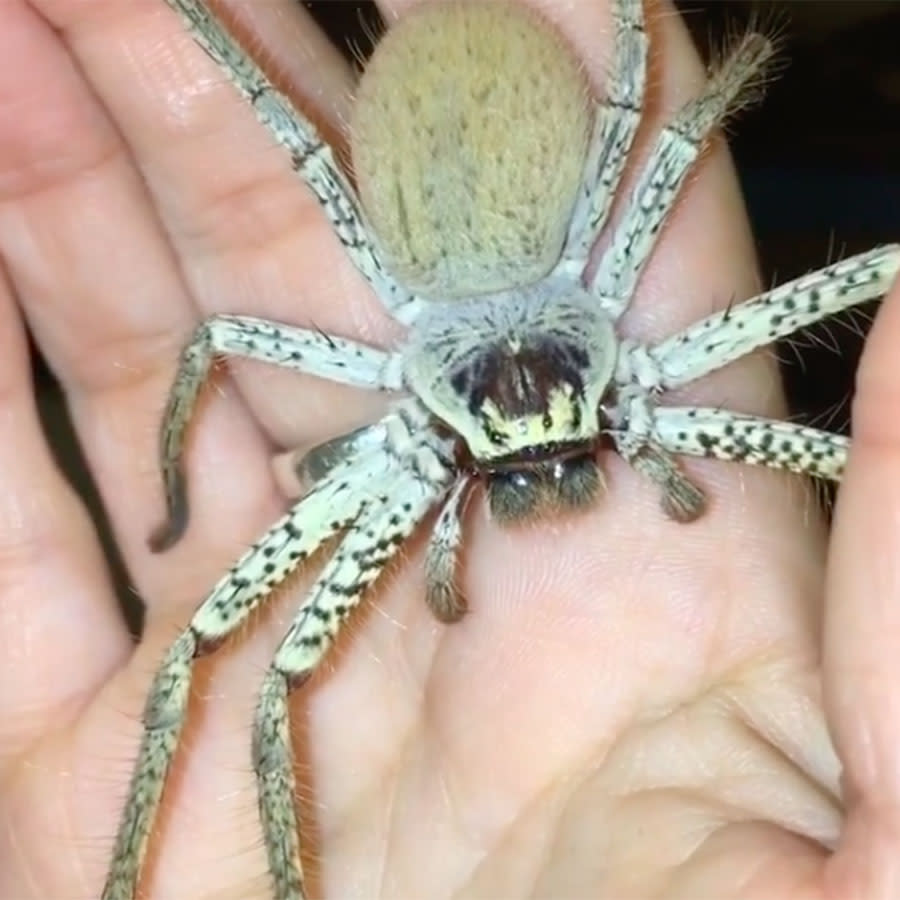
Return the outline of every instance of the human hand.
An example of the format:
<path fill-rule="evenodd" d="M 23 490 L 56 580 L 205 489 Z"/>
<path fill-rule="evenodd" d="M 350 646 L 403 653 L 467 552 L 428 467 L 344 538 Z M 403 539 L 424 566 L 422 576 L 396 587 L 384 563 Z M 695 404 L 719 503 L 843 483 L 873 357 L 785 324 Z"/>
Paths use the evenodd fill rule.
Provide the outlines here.
<path fill-rule="evenodd" d="M 322 676 L 297 693 L 293 703 L 313 885 L 326 896 L 887 897 L 896 894 L 898 710 L 893 696 L 897 534 L 890 426 L 878 413 L 891 403 L 892 351 L 900 325 L 897 298 L 881 314 L 863 364 L 851 462 L 841 494 L 824 588 L 825 536 L 809 494 L 797 479 L 743 467 L 692 460 L 687 466 L 712 497 L 708 515 L 688 527 L 663 519 L 656 494 L 617 458 L 607 458 L 608 495 L 587 514 L 503 532 L 473 503 L 462 583 L 472 612 L 454 627 L 434 623 L 422 602 L 421 547 L 416 543 L 351 627 Z M 0 382 L 7 425 L 0 447 L 0 620 L 7 645 L 0 686 L 0 897 L 97 897 L 139 737 L 141 705 L 156 661 L 213 582 L 284 506 L 270 462 L 274 450 L 309 445 L 377 415 L 373 398 L 282 372 L 235 365 L 235 379 L 205 403 L 189 451 L 192 522 L 181 544 L 161 557 L 148 553 L 145 539 L 162 514 L 155 436 L 181 344 L 199 319 L 220 309 L 291 321 L 378 343 L 393 333 L 285 161 L 163 4 L 89 0 L 10 0 L 4 12 L 0 107 L 0 239 L 7 278 L 0 301 Z M 150 897 L 269 896 L 248 747 L 256 686 L 309 578 L 302 579 L 247 632 L 198 665 L 195 708 L 168 792 L 145 885 Z M 665 334 L 756 288 L 751 245 L 727 157 L 718 146 L 698 168 L 647 271 L 626 328 L 645 337 Z M 61 382 L 135 586 L 148 607 L 144 640 L 133 653 L 89 519 L 49 455 L 35 415 L 21 322 L 23 316 Z M 293 9 L 272 3 L 242 9 L 275 61 L 332 122 L 341 114 L 349 76 Z M 783 412 L 772 363 L 754 357 L 695 386 L 691 398 L 773 415 Z M 650 118 L 656 123 L 699 87 L 700 70 L 676 17 L 657 16 L 651 26 L 665 70 Z M 556 9 L 556 17 L 601 83 L 608 20 L 600 2 Z M 827 720 L 845 768 L 846 812 L 839 801 L 839 764 L 828 739 L 820 683 L 825 675 Z M 298 60 L 298 45 L 316 52 L 316 66 Z"/>

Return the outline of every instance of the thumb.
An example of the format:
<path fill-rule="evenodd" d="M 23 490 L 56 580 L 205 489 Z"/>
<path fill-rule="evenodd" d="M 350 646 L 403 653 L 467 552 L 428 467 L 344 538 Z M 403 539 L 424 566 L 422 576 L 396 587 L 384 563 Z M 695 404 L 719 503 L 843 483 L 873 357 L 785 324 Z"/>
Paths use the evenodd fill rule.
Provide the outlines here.
<path fill-rule="evenodd" d="M 827 580 L 824 661 L 826 700 L 832 733 L 843 764 L 847 819 L 840 846 L 828 866 L 835 897 L 887 898 L 900 896 L 900 690 L 900 525 L 900 368 L 895 351 L 900 342 L 900 288 L 898 284 L 885 300 L 870 336 L 858 375 L 858 393 L 854 404 L 852 449 L 835 516 Z"/>

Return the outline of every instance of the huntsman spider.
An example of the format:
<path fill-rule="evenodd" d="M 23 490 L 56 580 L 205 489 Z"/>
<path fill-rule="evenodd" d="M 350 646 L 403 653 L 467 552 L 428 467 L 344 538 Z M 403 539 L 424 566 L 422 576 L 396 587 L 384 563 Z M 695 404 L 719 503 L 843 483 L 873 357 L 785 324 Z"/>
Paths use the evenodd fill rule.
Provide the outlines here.
<path fill-rule="evenodd" d="M 157 551 L 175 544 L 189 520 L 182 454 L 190 416 L 214 360 L 239 356 L 350 385 L 399 395 L 383 419 L 312 450 L 300 465 L 310 489 L 218 581 L 161 660 L 146 703 L 142 741 L 103 896 L 105 900 L 133 900 L 159 804 L 187 713 L 194 660 L 232 634 L 325 542 L 336 539 L 336 547 L 300 606 L 262 681 L 253 728 L 252 753 L 261 823 L 275 897 L 282 900 L 305 897 L 287 700 L 320 664 L 361 597 L 429 513 L 436 512 L 426 556 L 426 602 L 441 623 L 455 623 L 468 609 L 453 575 L 463 538 L 462 511 L 473 484 L 483 485 L 490 516 L 508 525 L 602 503 L 601 451 L 614 451 L 657 487 L 663 515 L 687 524 L 703 514 L 708 497 L 675 461 L 682 454 L 755 464 L 838 481 L 848 453 L 849 439 L 812 428 L 713 407 L 668 405 L 665 395 L 817 320 L 884 294 L 900 268 L 900 247 L 885 246 L 839 261 L 715 313 L 655 343 L 623 337 L 619 325 L 686 179 L 712 134 L 758 90 L 773 44 L 757 32 L 741 36 L 712 69 L 701 93 L 684 104 L 656 135 L 612 226 L 607 228 L 645 105 L 648 41 L 643 0 L 613 0 L 614 48 L 604 97 L 596 100 L 584 71 L 563 38 L 535 12 L 507 0 L 428 3 L 402 19 L 383 36 L 358 85 L 352 120 L 352 181 L 310 123 L 276 87 L 202 0 L 165 0 L 205 52 L 221 67 L 291 162 L 376 297 L 407 332 L 387 350 L 313 330 L 241 315 L 216 315 L 203 322 L 184 349 L 162 426 L 161 451 L 168 521 L 151 541 Z M 606 241 L 593 266 L 588 257 L 601 234 Z"/>

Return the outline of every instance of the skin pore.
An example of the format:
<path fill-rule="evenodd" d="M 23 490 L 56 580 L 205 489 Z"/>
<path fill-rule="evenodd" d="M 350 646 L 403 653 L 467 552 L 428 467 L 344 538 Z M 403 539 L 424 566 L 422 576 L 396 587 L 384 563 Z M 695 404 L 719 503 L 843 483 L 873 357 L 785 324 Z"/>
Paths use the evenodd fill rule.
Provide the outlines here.
<path fill-rule="evenodd" d="M 894 291 L 877 318 L 861 368 L 854 412 L 855 439 L 829 545 L 811 493 L 797 479 L 745 467 L 694 460 L 685 465 L 712 497 L 707 516 L 687 527 L 663 518 L 655 491 L 615 457 L 603 456 L 606 494 L 586 512 L 509 530 L 490 522 L 478 493 L 470 504 L 462 582 L 471 612 L 456 626 L 439 626 L 424 607 L 421 542 L 411 544 L 319 675 L 292 701 L 313 896 L 889 898 L 900 891 L 900 704 L 894 687 L 898 679 L 900 435 L 895 429 L 900 300 Z M 145 539 L 163 513 L 155 437 L 178 352 L 197 320 L 217 310 L 262 315 L 378 343 L 392 330 L 289 166 L 216 70 L 161 3 L 100 0 L 6 0 L 0 44 L 0 226 L 0 395 L 6 422 L 0 441 L 0 714 L 0 897 L 97 897 L 139 736 L 141 705 L 156 662 L 210 585 L 299 489 L 288 471 L 289 447 L 307 447 L 377 416 L 381 401 L 344 388 L 244 364 L 209 392 L 190 445 L 193 520 L 183 541 L 161 557 L 148 552 Z M 245 633 L 199 665 L 193 710 L 144 883 L 147 897 L 269 897 L 250 763 L 250 724 L 258 681 L 309 580 L 307 572 Z M 759 287 L 748 226 L 723 143 L 717 142 L 692 177 L 624 322 L 626 333 L 658 338 Z M 135 651 L 116 606 L 92 524 L 52 459 L 36 418 L 24 333 L 25 322 L 61 382 L 135 587 L 148 606 L 145 639 Z M 273 1 L 239 6 L 240 23 L 335 135 L 345 114 L 350 76 L 294 3 Z M 682 26 L 668 6 L 653 6 L 650 130 L 696 91 L 703 73 Z M 763 414 L 785 413 L 771 359 L 753 358 L 705 380 L 684 397 Z M 605 2 L 545 0 L 540 6 L 568 36 L 601 88 L 610 32 Z M 401 16 L 408 3 L 394 2 L 384 12 Z"/>

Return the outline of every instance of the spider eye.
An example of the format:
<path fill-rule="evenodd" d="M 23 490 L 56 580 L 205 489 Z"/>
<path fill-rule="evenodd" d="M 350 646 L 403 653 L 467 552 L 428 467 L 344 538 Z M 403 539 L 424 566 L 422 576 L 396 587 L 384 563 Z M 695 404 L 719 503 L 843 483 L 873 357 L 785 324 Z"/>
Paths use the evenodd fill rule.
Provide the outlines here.
<path fill-rule="evenodd" d="M 506 436 L 501 432 L 495 428 L 487 418 L 483 417 L 481 422 L 482 430 L 489 441 L 493 446 L 500 447 L 504 447 L 506 442 Z"/>

